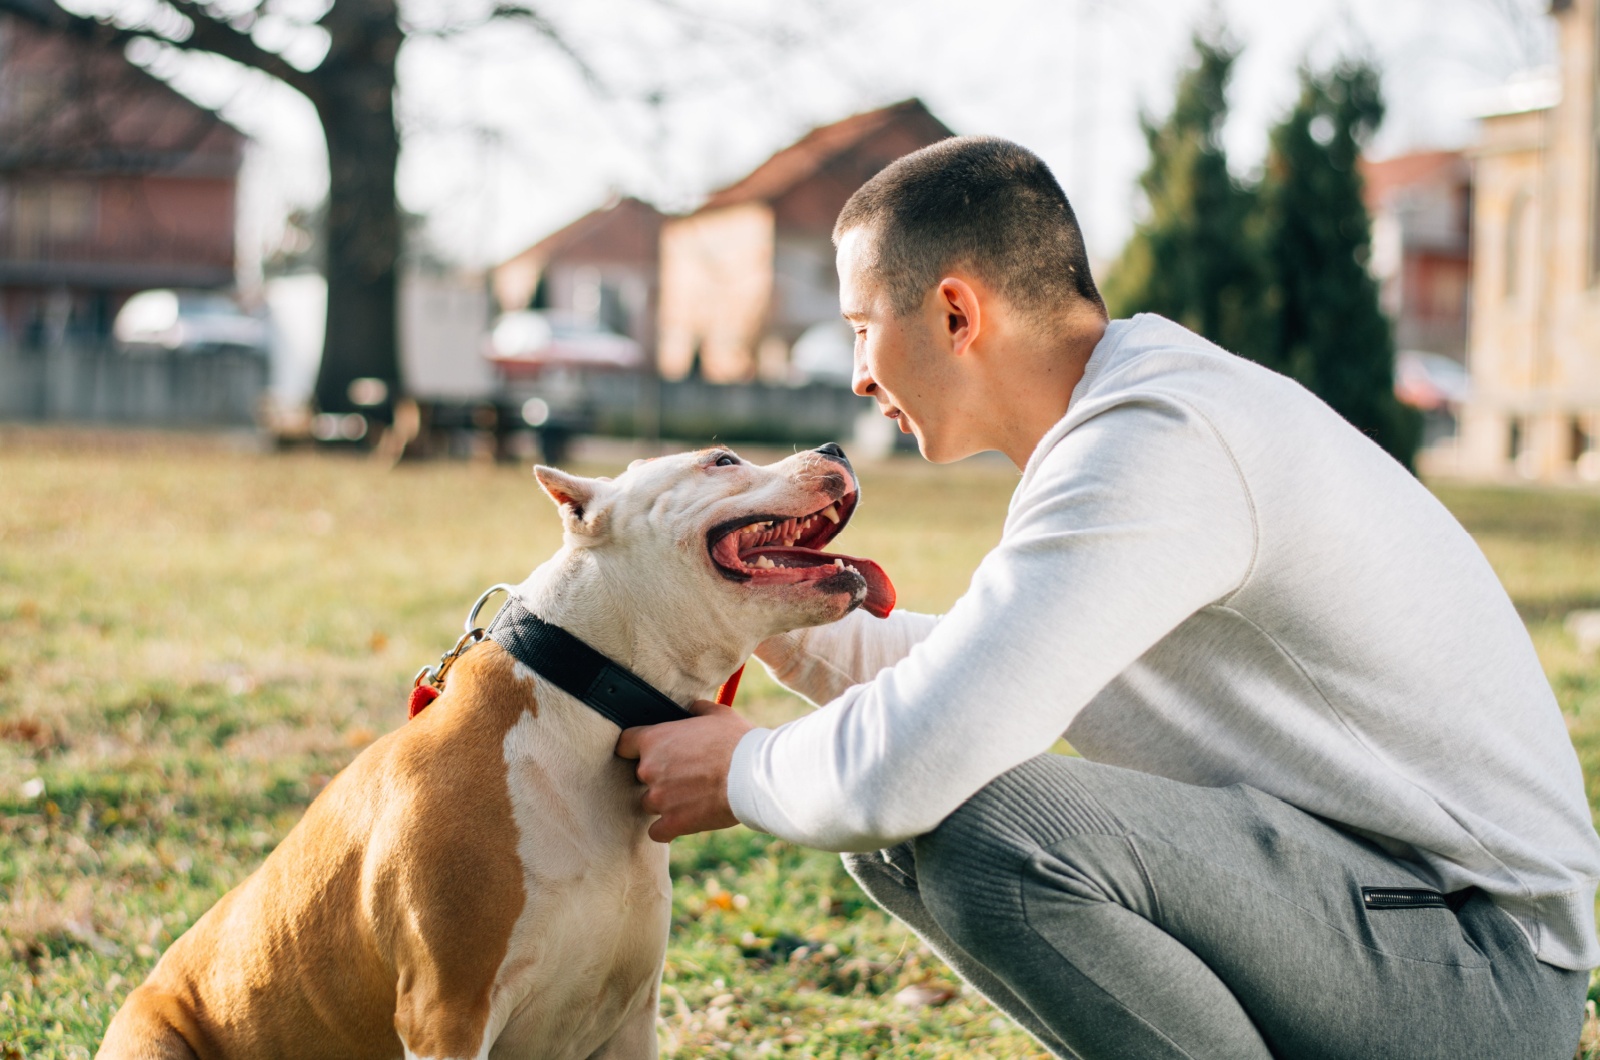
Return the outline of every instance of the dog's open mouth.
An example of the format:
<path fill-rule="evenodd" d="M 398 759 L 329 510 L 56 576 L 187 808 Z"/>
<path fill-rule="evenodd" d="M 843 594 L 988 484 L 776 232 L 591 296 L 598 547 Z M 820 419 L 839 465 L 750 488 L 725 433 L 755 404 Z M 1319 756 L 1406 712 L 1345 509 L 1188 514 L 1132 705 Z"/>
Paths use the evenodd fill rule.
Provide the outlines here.
<path fill-rule="evenodd" d="M 856 594 L 866 587 L 861 606 L 876 617 L 887 617 L 895 604 L 895 590 L 881 567 L 871 560 L 821 552 L 822 547 L 832 540 L 849 520 L 858 500 L 853 490 L 823 508 L 804 516 L 760 514 L 733 519 L 710 529 L 707 542 L 713 562 L 725 577 L 760 585 L 815 583 L 819 590 Z"/>

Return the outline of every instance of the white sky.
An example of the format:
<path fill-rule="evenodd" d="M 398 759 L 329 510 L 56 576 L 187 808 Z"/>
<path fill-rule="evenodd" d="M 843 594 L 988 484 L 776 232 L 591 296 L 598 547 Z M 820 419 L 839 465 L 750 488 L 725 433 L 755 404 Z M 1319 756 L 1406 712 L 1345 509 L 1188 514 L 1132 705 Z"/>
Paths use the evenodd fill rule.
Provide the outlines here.
<path fill-rule="evenodd" d="M 1068 190 L 1098 260 L 1113 257 L 1133 224 L 1145 148 L 1135 119 L 1142 105 L 1163 114 L 1195 25 L 1221 16 L 1245 48 L 1235 72 L 1226 140 L 1234 165 L 1246 174 L 1262 160 L 1268 128 L 1292 102 L 1300 62 L 1323 63 L 1343 51 L 1370 54 L 1384 71 L 1390 112 L 1375 149 L 1378 155 L 1468 142 L 1475 98 L 1519 70 L 1548 59 L 1551 48 L 1542 0 L 1049 0 L 633 0 L 556 0 L 543 8 L 596 72 L 605 90 L 598 93 L 560 51 L 525 26 L 501 24 L 444 40 L 414 38 L 401 53 L 401 115 L 406 139 L 398 182 L 403 205 L 428 217 L 429 240 L 453 260 L 473 267 L 502 259 L 622 190 L 676 209 L 735 179 L 812 126 L 916 94 L 957 133 L 996 133 L 1040 152 Z M 257 138 L 246 172 L 246 242 L 273 239 L 287 205 L 314 202 L 326 186 L 326 164 L 315 119 L 307 101 L 270 79 L 204 58 L 159 56 L 153 68 Z M 411 0 L 407 17 L 430 24 L 479 0 Z M 661 103 L 643 102 L 657 88 L 665 91 Z"/>

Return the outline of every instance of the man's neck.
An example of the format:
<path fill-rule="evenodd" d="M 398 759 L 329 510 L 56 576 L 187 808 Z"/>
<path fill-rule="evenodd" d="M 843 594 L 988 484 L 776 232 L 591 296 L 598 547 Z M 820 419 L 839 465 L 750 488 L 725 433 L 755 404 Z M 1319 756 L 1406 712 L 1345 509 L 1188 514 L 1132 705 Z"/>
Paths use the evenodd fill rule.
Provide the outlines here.
<path fill-rule="evenodd" d="M 1105 332 L 1108 322 L 1096 316 L 1087 320 L 1076 321 L 1063 339 L 1025 351 L 996 390 L 1000 399 L 993 426 L 996 445 L 1020 470 L 1024 468 L 1043 437 L 1065 415 L 1074 391 L 1082 379 L 1089 359 Z"/>

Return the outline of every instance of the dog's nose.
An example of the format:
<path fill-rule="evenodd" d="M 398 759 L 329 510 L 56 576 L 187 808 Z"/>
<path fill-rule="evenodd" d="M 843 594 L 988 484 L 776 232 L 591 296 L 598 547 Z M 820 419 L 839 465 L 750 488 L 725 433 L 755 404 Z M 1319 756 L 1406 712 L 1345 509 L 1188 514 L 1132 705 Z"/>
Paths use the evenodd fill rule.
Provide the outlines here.
<path fill-rule="evenodd" d="M 830 442 L 817 447 L 814 451 L 822 454 L 839 461 L 849 466 L 849 461 L 844 451 L 837 443 Z"/>

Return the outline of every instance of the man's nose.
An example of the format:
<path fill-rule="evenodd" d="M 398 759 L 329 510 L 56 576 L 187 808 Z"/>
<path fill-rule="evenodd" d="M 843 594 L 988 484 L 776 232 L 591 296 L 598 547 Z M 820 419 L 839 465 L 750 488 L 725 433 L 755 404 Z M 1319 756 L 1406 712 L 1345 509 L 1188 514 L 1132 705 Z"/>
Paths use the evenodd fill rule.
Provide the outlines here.
<path fill-rule="evenodd" d="M 850 463 L 843 449 L 837 443 L 829 442 L 817 447 L 814 451 L 844 464 L 846 468 L 850 468 Z"/>
<path fill-rule="evenodd" d="M 871 396 L 876 389 L 876 385 L 868 373 L 863 358 L 857 356 L 854 361 L 851 382 L 851 388 L 854 393 L 860 396 Z"/>

